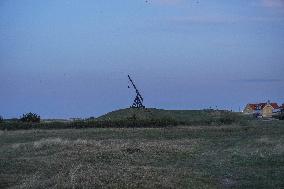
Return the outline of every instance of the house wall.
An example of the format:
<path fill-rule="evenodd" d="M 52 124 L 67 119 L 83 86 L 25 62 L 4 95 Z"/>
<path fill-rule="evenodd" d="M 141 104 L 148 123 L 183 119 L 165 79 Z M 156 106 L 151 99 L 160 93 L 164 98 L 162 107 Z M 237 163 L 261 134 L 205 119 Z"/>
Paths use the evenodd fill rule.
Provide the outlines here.
<path fill-rule="evenodd" d="M 272 113 L 274 108 L 270 105 L 266 105 L 262 110 L 262 117 L 272 117 Z"/>

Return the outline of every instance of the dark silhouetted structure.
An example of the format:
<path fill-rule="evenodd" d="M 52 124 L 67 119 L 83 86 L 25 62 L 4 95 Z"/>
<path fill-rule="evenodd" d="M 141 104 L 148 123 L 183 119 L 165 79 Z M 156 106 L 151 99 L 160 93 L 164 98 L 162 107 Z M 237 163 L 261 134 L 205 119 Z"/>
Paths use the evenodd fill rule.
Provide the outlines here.
<path fill-rule="evenodd" d="M 136 94 L 136 96 L 132 105 L 131 108 L 145 108 L 145 106 L 143 104 L 143 98 L 140 93 L 139 90 L 138 90 L 130 76 L 128 74 L 129 81 L 130 81 L 132 85 L 135 90 Z"/>

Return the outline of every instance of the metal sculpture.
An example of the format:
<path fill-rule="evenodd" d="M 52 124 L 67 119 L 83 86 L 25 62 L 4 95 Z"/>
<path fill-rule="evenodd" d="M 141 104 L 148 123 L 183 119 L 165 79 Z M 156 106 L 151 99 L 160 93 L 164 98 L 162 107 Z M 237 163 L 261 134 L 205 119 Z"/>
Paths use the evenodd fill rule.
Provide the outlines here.
<path fill-rule="evenodd" d="M 144 110 L 145 106 L 143 104 L 143 100 L 144 100 L 136 86 L 130 76 L 129 74 L 128 77 L 128 78 L 132 85 L 135 90 L 136 94 L 136 96 L 132 105 L 131 108 L 143 108 Z M 130 88 L 129 85 L 128 88 Z"/>

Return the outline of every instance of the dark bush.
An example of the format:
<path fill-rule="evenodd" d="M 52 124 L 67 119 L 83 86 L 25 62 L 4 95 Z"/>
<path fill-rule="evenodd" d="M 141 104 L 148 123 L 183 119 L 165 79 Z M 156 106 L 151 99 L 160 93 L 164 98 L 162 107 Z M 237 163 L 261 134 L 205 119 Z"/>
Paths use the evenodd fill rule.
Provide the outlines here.
<path fill-rule="evenodd" d="M 0 122 L 1 124 L 4 120 L 2 116 L 0 114 Z"/>
<path fill-rule="evenodd" d="M 273 118 L 281 120 L 284 120 L 284 112 L 278 114 L 277 115 L 273 115 Z"/>
<path fill-rule="evenodd" d="M 40 122 L 40 116 L 34 113 L 30 113 L 32 112 L 25 114 L 24 113 L 20 120 L 23 122 L 38 123 Z"/>
<path fill-rule="evenodd" d="M 95 117 L 92 116 L 86 119 L 87 121 L 91 121 L 95 120 Z"/>

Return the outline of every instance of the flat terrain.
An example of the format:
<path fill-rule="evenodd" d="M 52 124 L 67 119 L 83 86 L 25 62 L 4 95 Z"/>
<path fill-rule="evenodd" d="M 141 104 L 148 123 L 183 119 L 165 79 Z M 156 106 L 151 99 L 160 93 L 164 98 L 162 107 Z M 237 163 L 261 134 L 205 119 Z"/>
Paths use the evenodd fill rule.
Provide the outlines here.
<path fill-rule="evenodd" d="M 243 126 L 183 126 L 164 128 L 107 128 L 85 129 L 0 131 L 0 188 L 284 188 L 284 122 L 271 123 L 265 122 L 259 125 Z"/>

